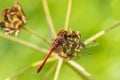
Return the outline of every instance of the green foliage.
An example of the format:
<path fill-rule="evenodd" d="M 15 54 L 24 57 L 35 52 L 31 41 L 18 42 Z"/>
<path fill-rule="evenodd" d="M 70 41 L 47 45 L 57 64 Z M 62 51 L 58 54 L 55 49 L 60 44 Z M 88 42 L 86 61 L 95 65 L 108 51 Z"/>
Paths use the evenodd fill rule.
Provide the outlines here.
<path fill-rule="evenodd" d="M 73 2 L 70 20 L 69 28 L 76 30 L 81 32 L 82 38 L 83 41 L 96 33 L 109 27 L 119 20 L 120 18 L 120 0 L 73 0 Z M 120 65 L 120 57 L 119 59 L 120 53 L 119 55 L 120 49 L 119 50 L 120 44 L 120 39 L 119 32 L 120 34 L 120 29 L 118 26 L 118 28 L 110 32 L 95 41 L 99 42 L 99 46 L 92 48 L 91 47 L 89 51 L 93 54 L 91 56 L 87 55 L 84 55 L 79 58 L 76 58 L 75 61 L 80 64 L 89 72 L 93 75 L 96 80 L 120 80 L 120 75 L 119 77 L 120 71 L 119 67 Z M 0 80 L 2 80 L 7 77 L 10 76 L 18 71 L 23 68 L 39 60 L 45 59 L 44 58 L 45 54 L 36 51 L 29 48 L 10 41 L 0 37 Z M 49 26 L 46 20 L 46 19 L 41 0 L 18 0 L 18 1 L 22 6 L 24 11 L 27 18 L 27 23 L 26 25 L 34 30 L 46 38 L 47 40 L 52 41 L 50 30 L 48 27 Z M 59 30 L 64 28 L 65 21 L 68 2 L 68 0 L 48 0 L 49 7 L 53 21 L 56 31 L 60 31 Z M 37 67 L 33 68 L 19 76 L 13 79 L 16 80 L 40 80 L 45 77 L 43 77 L 52 66 L 55 62 L 51 63 L 48 63 L 43 69 L 39 75 L 36 75 L 36 73 Z M 49 47 L 39 39 L 35 36 L 24 30 L 23 29 L 18 37 L 18 38 L 22 39 L 37 45 L 41 47 L 49 50 Z M 63 65 L 61 70 L 60 73 L 59 80 L 68 80 L 66 79 L 73 80 L 79 80 L 82 78 L 77 74 L 69 67 L 65 65 Z M 1 0 L 0 3 L 0 12 L 5 9 L 13 5 L 14 1 L 15 0 Z M 51 73 L 51 74 L 48 80 L 53 80 L 53 78 L 55 70 Z M 1 13 L 0 16 L 0 20 L 2 20 L 1 17 Z"/>

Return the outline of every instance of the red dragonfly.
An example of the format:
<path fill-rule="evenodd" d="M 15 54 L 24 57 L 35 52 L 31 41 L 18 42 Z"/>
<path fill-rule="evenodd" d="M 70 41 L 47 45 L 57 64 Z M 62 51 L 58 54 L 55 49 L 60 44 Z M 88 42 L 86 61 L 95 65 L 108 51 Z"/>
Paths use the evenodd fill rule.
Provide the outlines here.
<path fill-rule="evenodd" d="M 74 57 L 78 56 L 80 52 L 80 48 L 83 47 L 84 48 L 85 47 L 84 43 L 80 42 L 82 41 L 80 40 L 81 36 L 78 31 L 77 33 L 74 31 L 70 31 L 72 32 L 68 34 L 68 32 L 64 30 L 60 30 L 57 35 L 57 38 L 53 41 L 52 46 L 49 53 L 48 54 L 45 58 L 43 62 L 42 61 L 42 65 L 41 63 L 39 67 L 38 66 L 37 74 L 40 72 L 47 60 L 54 50 L 54 52 L 55 52 L 61 57 L 69 60 L 73 58 Z"/>

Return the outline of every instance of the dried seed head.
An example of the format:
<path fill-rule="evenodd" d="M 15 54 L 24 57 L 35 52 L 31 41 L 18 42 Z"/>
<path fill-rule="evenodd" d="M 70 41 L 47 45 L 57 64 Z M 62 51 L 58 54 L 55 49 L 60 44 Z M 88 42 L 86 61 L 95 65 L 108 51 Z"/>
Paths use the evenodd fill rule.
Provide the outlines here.
<path fill-rule="evenodd" d="M 60 30 L 58 33 L 57 37 L 54 41 L 52 45 L 52 47 L 55 47 L 55 50 L 54 51 L 60 56 L 66 59 L 72 59 L 74 57 L 79 56 L 81 46 L 82 47 L 85 47 L 82 45 L 84 45 L 81 41 L 81 39 L 80 41 L 81 36 L 79 32 L 76 32 L 72 30 L 72 32 L 71 30 L 69 34 L 68 32 L 64 30 Z"/>
<path fill-rule="evenodd" d="M 13 6 L 13 7 L 6 9 L 2 11 L 2 14 L 4 21 L 0 23 L 1 28 L 5 31 L 5 33 L 9 35 L 15 33 L 16 37 L 20 31 L 21 28 L 24 24 L 25 26 L 26 20 L 26 19 L 21 7 L 19 3 L 16 2 Z"/>

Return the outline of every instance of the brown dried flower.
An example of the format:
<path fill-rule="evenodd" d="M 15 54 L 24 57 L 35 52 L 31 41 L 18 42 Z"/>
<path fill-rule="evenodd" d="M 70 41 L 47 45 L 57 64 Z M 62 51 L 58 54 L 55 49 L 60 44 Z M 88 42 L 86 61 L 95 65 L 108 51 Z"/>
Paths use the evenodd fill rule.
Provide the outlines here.
<path fill-rule="evenodd" d="M 1 22 L 0 23 L 1 28 L 5 31 L 5 34 L 9 35 L 15 33 L 16 37 L 20 31 L 21 28 L 24 24 L 25 26 L 26 20 L 26 19 L 21 7 L 19 3 L 16 2 L 13 7 L 3 10 L 2 15 L 4 20 L 5 21 Z"/>
<path fill-rule="evenodd" d="M 60 30 L 57 36 L 58 36 L 54 41 L 52 45 L 53 47 L 54 45 L 55 49 L 54 51 L 60 56 L 66 59 L 72 59 L 72 58 L 80 55 L 80 49 L 81 47 L 85 47 L 85 46 L 81 41 L 81 36 L 79 32 L 76 33 L 75 31 L 71 31 L 69 34 L 68 32 L 64 30 Z"/>

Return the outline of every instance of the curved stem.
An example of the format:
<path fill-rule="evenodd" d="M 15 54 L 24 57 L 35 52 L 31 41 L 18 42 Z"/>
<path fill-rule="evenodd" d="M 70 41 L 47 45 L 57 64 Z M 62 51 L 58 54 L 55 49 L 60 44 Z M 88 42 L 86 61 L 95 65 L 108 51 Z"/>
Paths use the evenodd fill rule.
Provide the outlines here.
<path fill-rule="evenodd" d="M 72 0 L 69 0 L 68 4 L 68 8 L 66 9 L 68 9 L 66 15 L 65 28 L 65 30 L 68 30 L 70 19 L 71 10 L 72 6 Z"/>
<path fill-rule="evenodd" d="M 11 80 L 17 76 L 22 75 L 20 74 L 24 73 L 32 68 L 37 66 L 43 62 L 43 59 L 42 61 L 38 61 L 29 66 L 24 68 L 21 70 L 17 72 L 13 75 L 9 77 L 8 77 L 4 80 Z M 55 61 L 57 59 L 55 58 L 50 58 L 47 60 L 47 64 L 49 62 Z"/>
<path fill-rule="evenodd" d="M 54 27 L 50 13 L 47 2 L 46 0 L 42 0 L 43 6 L 45 12 L 46 18 L 50 28 L 53 38 L 57 37 L 56 36 L 56 32 L 54 28 Z"/>
<path fill-rule="evenodd" d="M 45 75 L 43 79 L 44 80 L 48 80 L 49 77 L 56 67 L 57 65 L 57 63 L 54 63 L 53 65 Z"/>
<path fill-rule="evenodd" d="M 71 61 L 66 62 L 69 66 L 73 68 L 76 72 L 82 76 L 84 80 L 94 80 L 94 79 L 90 73 L 88 73 L 83 67 L 82 68 L 80 64 L 78 64 L 75 62 L 71 60 Z"/>
<path fill-rule="evenodd" d="M 120 22 L 117 23 L 113 25 L 109 28 L 105 30 L 99 32 L 91 37 L 84 41 L 85 46 L 86 45 L 100 37 L 110 31 L 119 26 L 120 26 Z"/>
<path fill-rule="evenodd" d="M 40 34 L 26 26 L 24 26 L 24 29 L 32 34 L 33 34 L 43 41 L 49 45 L 50 45 L 49 41 L 40 35 Z"/>
<path fill-rule="evenodd" d="M 23 45 L 38 51 L 40 52 L 47 53 L 49 51 L 43 48 L 41 48 L 33 44 L 28 42 L 14 37 L 7 35 L 6 35 L 2 33 L 0 33 L 0 37 L 10 40 Z"/>

